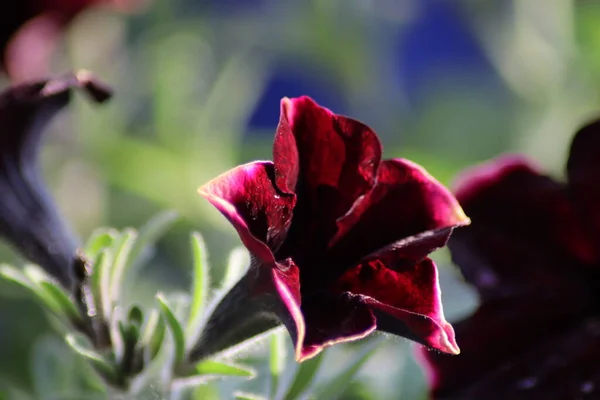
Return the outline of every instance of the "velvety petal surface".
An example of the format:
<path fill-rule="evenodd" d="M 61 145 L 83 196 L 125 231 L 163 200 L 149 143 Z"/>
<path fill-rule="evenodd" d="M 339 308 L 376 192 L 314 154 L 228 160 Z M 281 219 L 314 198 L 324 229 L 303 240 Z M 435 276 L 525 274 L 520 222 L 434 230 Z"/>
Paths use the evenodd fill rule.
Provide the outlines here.
<path fill-rule="evenodd" d="M 284 98 L 281 103 L 281 116 L 274 143 L 274 160 L 277 186 L 284 192 L 294 192 L 299 196 L 288 251 L 303 249 L 310 252 L 323 251 L 335 229 L 335 220 L 345 214 L 361 196 L 370 191 L 375 183 L 382 151 L 380 143 L 375 133 L 367 126 L 355 120 L 334 114 L 329 110 L 316 104 L 311 98 L 305 96 L 292 99 Z"/>
<path fill-rule="evenodd" d="M 296 358 L 299 362 L 313 357 L 329 346 L 361 339 L 365 337 L 376 329 L 376 320 L 369 308 L 359 302 L 357 298 L 347 294 L 319 293 L 302 299 L 302 310 L 306 323 L 306 335 L 303 342 L 297 343 Z"/>
<path fill-rule="evenodd" d="M 453 328 L 444 318 L 437 272 L 434 262 L 422 255 L 415 261 L 416 251 L 406 250 L 401 248 L 387 250 L 364 260 L 357 266 L 347 271 L 339 280 L 337 287 L 341 290 L 356 296 L 360 303 L 367 305 L 372 309 L 388 314 L 399 321 L 397 325 L 387 318 L 380 327 L 378 318 L 378 328 L 383 330 L 410 338 L 438 350 L 448 353 L 456 354 L 460 352 L 455 340 Z M 394 330 L 395 324 L 399 329 Z"/>
<path fill-rule="evenodd" d="M 453 259 L 457 263 L 466 279 L 480 291 L 482 304 L 474 315 L 454 325 L 457 339 L 462 349 L 461 356 L 452 358 L 433 352 L 422 353 L 428 365 L 433 397 L 437 399 L 539 399 L 550 400 L 599 398 L 600 372 L 597 361 L 600 354 L 600 324 L 598 320 L 598 296 L 599 226 L 596 213 L 600 166 L 595 149 L 600 145 L 600 123 L 593 122 L 580 130 L 574 139 L 567 167 L 569 184 L 565 185 L 543 175 L 530 162 L 519 156 L 505 156 L 474 168 L 464 174 L 457 185 L 456 195 L 473 222 L 471 226 L 458 230 L 448 242 Z"/>
<path fill-rule="evenodd" d="M 597 361 L 600 356 L 600 322 L 596 319 L 590 319 L 582 322 L 579 326 L 569 331 L 547 339 L 514 361 L 513 364 L 491 375 L 459 395 L 459 399 L 479 399 L 502 400 L 506 399 L 527 400 L 599 399 L 600 371 Z"/>
<path fill-rule="evenodd" d="M 63 284 L 69 287 L 72 277 L 71 264 L 73 260 L 77 243 L 58 214 L 38 169 L 38 152 L 41 142 L 42 132 L 51 119 L 68 103 L 73 89 L 81 89 L 97 102 L 103 102 L 111 96 L 110 90 L 85 70 L 74 74 L 70 74 L 57 78 L 14 86 L 0 93 L 0 234 L 29 259 L 45 268 Z"/>
<path fill-rule="evenodd" d="M 237 231 L 242 241 L 252 254 L 264 263 L 270 265 L 274 264 L 273 252 L 277 250 L 285 239 L 292 220 L 293 211 L 296 199 L 295 195 L 283 193 L 274 184 L 274 168 L 272 162 L 254 162 L 237 167 L 217 177 L 200 188 L 199 193 L 212 203 L 233 225 Z"/>
<path fill-rule="evenodd" d="M 596 120 L 581 128 L 576 134 L 572 142 L 569 157 L 567 164 L 567 171 L 569 182 L 569 186 L 573 194 L 573 198 L 580 209 L 580 216 L 587 225 L 589 234 L 595 239 L 596 248 L 600 248 L 600 131 L 600 120 Z"/>
<path fill-rule="evenodd" d="M 429 351 L 423 351 L 434 398 L 456 398 L 465 399 L 494 398 L 511 399 L 520 392 L 527 396 L 528 391 L 520 391 L 530 384 L 534 387 L 540 375 L 551 375 L 563 370 L 563 362 L 570 365 L 574 370 L 588 368 L 592 365 L 597 369 L 597 362 L 575 366 L 569 363 L 570 357 L 577 357 L 576 353 L 561 353 L 559 342 L 557 349 L 546 344 L 578 328 L 589 312 L 593 294 L 583 281 L 574 281 L 566 277 L 558 277 L 550 288 L 540 288 L 486 301 L 473 316 L 454 325 L 457 340 L 461 347 L 461 356 L 453 357 Z M 560 374 L 554 378 L 565 387 L 572 386 L 572 382 L 565 382 Z M 478 387 L 475 396 L 462 396 L 474 387 Z M 560 397 L 522 397 L 533 399 L 568 399 Z M 593 346 L 589 351 L 596 351 Z"/>
<path fill-rule="evenodd" d="M 452 194 L 421 167 L 405 159 L 393 159 L 381 162 L 377 183 L 373 190 L 359 202 L 344 216 L 337 221 L 338 231 L 333 241 L 335 245 L 330 256 L 342 265 L 346 265 L 395 242 L 421 233 L 469 224 L 469 220 Z"/>
<path fill-rule="evenodd" d="M 457 186 L 457 197 L 473 222 L 470 226 L 457 230 L 448 243 L 454 260 L 467 280 L 480 290 L 483 295 L 506 290 L 511 286 L 539 284 L 549 276 L 567 267 L 577 269 L 579 265 L 590 263 L 595 259 L 596 250 L 585 230 L 569 197 L 564 185 L 538 173 L 535 167 L 521 157 L 511 156 L 499 158 L 465 173 Z"/>

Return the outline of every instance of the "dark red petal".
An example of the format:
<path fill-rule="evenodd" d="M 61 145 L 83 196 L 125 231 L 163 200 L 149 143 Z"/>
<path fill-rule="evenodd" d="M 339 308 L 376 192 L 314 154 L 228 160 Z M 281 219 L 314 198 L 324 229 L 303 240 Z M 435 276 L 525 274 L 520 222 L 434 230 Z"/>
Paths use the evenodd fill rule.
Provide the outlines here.
<path fill-rule="evenodd" d="M 288 110 L 292 107 L 290 99 L 286 98 L 281 100 L 280 111 L 280 118 L 275 135 L 273 149 L 273 158 L 275 167 L 276 185 L 282 191 L 290 194 L 295 193 L 300 171 L 300 162 L 297 143 L 292 128 Z"/>
<path fill-rule="evenodd" d="M 600 120 L 595 120 L 582 128 L 576 133 L 571 146 L 569 158 L 567 164 L 567 172 L 569 180 L 569 186 L 573 193 L 576 202 L 582 209 L 581 215 L 589 228 L 589 233 L 593 236 L 598 247 L 600 247 L 600 141 Z"/>
<path fill-rule="evenodd" d="M 552 365 L 552 357 L 559 364 L 575 354 L 560 354 L 559 347 L 546 349 L 546 354 L 538 353 L 539 346 L 544 346 L 547 341 L 572 329 L 589 313 L 593 294 L 582 281 L 575 281 L 566 277 L 555 277 L 555 281 L 547 287 L 540 287 L 533 291 L 525 291 L 502 298 L 491 299 L 485 302 L 473 316 L 461 322 L 454 324 L 457 340 L 461 347 L 461 354 L 457 357 L 450 357 L 434 352 L 422 352 L 429 369 L 429 376 L 433 393 L 435 398 L 463 398 L 468 399 L 493 398 L 512 399 L 517 397 L 510 396 L 492 397 L 498 394 L 509 394 L 511 389 L 517 390 L 519 381 L 524 382 L 530 377 L 549 373 L 559 365 Z M 532 370 L 519 376 L 508 386 L 492 384 L 501 376 L 509 375 L 524 356 L 528 361 L 526 365 Z M 492 383 L 476 396 L 460 396 L 468 389 L 488 381 Z M 554 397 L 539 397 L 546 400 Z M 482 393 L 488 394 L 481 398 Z M 586 367 L 582 365 L 574 368 Z"/>
<path fill-rule="evenodd" d="M 597 362 L 600 355 L 600 322 L 596 318 L 584 322 L 573 330 L 541 342 L 536 346 L 515 360 L 511 365 L 492 374 L 482 381 L 478 382 L 460 395 L 461 399 L 477 399 L 502 400 L 506 399 L 533 400 L 597 399 L 600 386 L 600 367 Z"/>
<path fill-rule="evenodd" d="M 540 175 L 525 159 L 514 155 L 497 159 L 465 173 L 457 190 L 457 196 L 465 211 L 472 219 L 472 225 L 457 230 L 448 243 L 454 260 L 460 267 L 466 279 L 477 287 L 483 294 L 504 289 L 511 285 L 533 284 L 544 280 L 546 276 L 564 268 L 564 263 L 574 264 L 576 259 L 587 264 L 595 259 L 596 250 L 583 228 L 564 186 L 548 177 Z"/>
<path fill-rule="evenodd" d="M 274 170 L 272 162 L 255 162 L 237 167 L 215 178 L 200 188 L 199 193 L 212 203 L 233 225 L 237 231 L 242 241 L 251 253 L 265 264 L 272 265 L 275 261 L 273 255 L 285 238 L 292 218 L 295 201 L 295 196 L 280 192 L 274 184 Z"/>
<path fill-rule="evenodd" d="M 458 354 L 460 351 L 455 341 L 453 328 L 444 318 L 436 266 L 432 260 L 426 258 L 416 263 L 412 259 L 415 254 L 410 248 L 407 252 L 400 249 L 392 249 L 365 260 L 355 267 L 347 271 L 340 279 L 337 285 L 338 289 L 359 296 L 360 302 L 375 310 L 385 313 L 399 320 L 399 332 L 387 318 L 382 326 L 378 323 L 378 328 L 408 337 L 430 347 L 447 353 Z"/>
<path fill-rule="evenodd" d="M 325 348 L 334 344 L 360 339 L 367 335 L 375 329 L 375 321 L 373 315 L 366 307 L 345 297 L 325 294 L 318 294 L 305 298 L 301 298 L 299 270 L 295 263 L 290 259 L 277 263 L 277 267 L 272 269 L 271 274 L 272 278 L 266 286 L 260 286 L 255 289 L 257 294 L 276 293 L 278 300 L 272 310 L 286 327 L 294 344 L 296 361 L 301 362 L 313 357 Z"/>
<path fill-rule="evenodd" d="M 379 171 L 378 181 L 373 191 L 366 196 L 345 216 L 337 220 L 338 232 L 332 242 L 337 242 L 332 253 L 332 258 L 352 262 L 399 240 L 425 232 L 468 224 L 469 220 L 452 194 L 421 167 L 407 160 L 400 159 L 382 161 Z"/>
<path fill-rule="evenodd" d="M 110 96 L 110 90 L 85 70 L 57 78 L 12 86 L 0 94 L 0 234 L 28 258 L 43 267 L 68 288 L 72 280 L 71 265 L 74 259 L 77 241 L 65 225 L 57 211 L 52 199 L 46 188 L 38 168 L 38 155 L 43 130 L 54 116 L 68 104 L 73 89 L 80 89 L 89 94 L 97 102 L 106 101 Z"/>
<path fill-rule="evenodd" d="M 274 144 L 274 159 L 277 185 L 282 191 L 298 193 L 297 221 L 293 227 L 295 242 L 309 249 L 315 247 L 305 241 L 310 237 L 326 245 L 335 228 L 335 220 L 349 210 L 359 197 L 370 191 L 375 182 L 381 155 L 381 145 L 375 133 L 367 126 L 355 120 L 334 114 L 329 110 L 318 105 L 307 96 L 293 99 L 283 98 L 281 105 L 281 118 Z"/>
<path fill-rule="evenodd" d="M 337 344 L 362 339 L 376 329 L 376 322 L 373 313 L 365 306 L 357 302 L 354 298 L 343 295 L 317 294 L 307 298 L 303 298 L 302 309 L 306 323 L 306 336 L 303 342 L 297 343 L 296 352 L 296 359 L 300 362 L 315 356 L 327 347 Z"/>

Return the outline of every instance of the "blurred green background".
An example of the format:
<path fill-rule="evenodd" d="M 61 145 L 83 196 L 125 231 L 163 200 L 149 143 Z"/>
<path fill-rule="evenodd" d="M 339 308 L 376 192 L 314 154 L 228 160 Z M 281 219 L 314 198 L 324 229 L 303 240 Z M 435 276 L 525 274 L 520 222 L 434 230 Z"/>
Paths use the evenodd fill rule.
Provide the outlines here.
<path fill-rule="evenodd" d="M 83 239 L 99 226 L 139 227 L 154 213 L 167 208 L 179 211 L 182 220 L 162 239 L 146 265 L 142 276 L 128 282 L 128 301 L 149 304 L 157 290 L 169 293 L 187 290 L 191 274 L 190 230 L 201 231 L 208 245 L 214 280 L 218 281 L 229 251 L 240 243 L 229 223 L 196 194 L 198 186 L 237 164 L 256 159 L 270 159 L 273 133 L 278 120 L 280 98 L 306 94 L 337 113 L 349 115 L 370 125 L 381 136 L 386 157 L 406 157 L 421 164 L 448 186 L 457 172 L 466 166 L 511 150 L 528 154 L 554 175 L 561 176 L 569 141 L 576 128 L 597 112 L 600 99 L 600 2 L 580 0 L 532 0 L 316 0 L 294 1 L 260 0 L 154 0 L 139 14 L 126 16 L 101 8 L 84 10 L 69 26 L 52 61 L 53 71 L 88 68 L 115 88 L 115 98 L 108 106 L 94 107 L 78 96 L 72 106 L 52 123 L 42 155 L 44 173 L 64 215 Z M 98 386 L 97 381 L 48 323 L 39 304 L 3 281 L 0 287 L 0 390 L 17 387 L 39 399 L 77 398 L 77 388 Z M 420 399 L 426 396 L 426 380 L 413 358 L 414 346 L 402 339 L 390 338 L 359 374 L 344 399 Z M 446 314 L 450 321 L 462 318 L 476 306 L 476 298 L 450 264 L 448 254 L 441 250 L 436 256 L 440 269 Z M 232 387 L 261 392 L 260 380 L 221 383 L 196 395 L 197 399 L 229 398 Z M 332 375 L 353 346 L 345 345 L 328 353 L 323 370 Z M 21 263 L 8 248 L 2 248 L 0 261 Z"/>

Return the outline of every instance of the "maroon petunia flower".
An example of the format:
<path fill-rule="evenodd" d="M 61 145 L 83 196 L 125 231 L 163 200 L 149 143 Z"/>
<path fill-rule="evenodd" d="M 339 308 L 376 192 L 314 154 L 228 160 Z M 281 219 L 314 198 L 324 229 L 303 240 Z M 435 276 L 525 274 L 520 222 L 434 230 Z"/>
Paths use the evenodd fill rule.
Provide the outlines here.
<path fill-rule="evenodd" d="M 454 197 L 421 167 L 404 159 L 381 160 L 382 149 L 376 134 L 367 126 L 355 120 L 334 114 L 307 97 L 282 100 L 280 121 L 275 136 L 272 162 L 254 162 L 240 166 L 214 179 L 199 190 L 233 225 L 254 260 L 248 273 L 218 306 L 208 323 L 206 332 L 192 353 L 192 357 L 200 357 L 240 341 L 237 332 L 226 324 L 242 326 L 245 334 L 261 332 L 266 327 L 254 324 L 248 319 L 262 317 L 276 324 L 280 322 L 286 326 L 295 344 L 296 360 L 301 361 L 312 357 L 328 346 L 365 337 L 376 329 L 404 336 L 441 351 L 454 354 L 459 353 L 452 327 L 444 320 L 436 267 L 427 256 L 433 250 L 444 246 L 454 227 L 467 224 L 468 220 Z"/>
<path fill-rule="evenodd" d="M 40 78 L 49 72 L 49 59 L 64 27 L 83 10 L 93 6 L 107 6 L 116 10 L 128 12 L 138 9 L 146 0 L 18 0 L 16 1 L 3 1 L 0 6 L 0 58 L 2 69 L 6 70 L 13 80 L 22 81 Z"/>
<path fill-rule="evenodd" d="M 432 396 L 437 399 L 526 399 L 530 400 L 597 399 L 600 395 L 600 214 L 600 119 L 585 126 L 574 137 L 567 165 L 567 183 L 558 182 L 544 175 L 521 156 L 505 156 L 467 172 L 459 182 L 456 195 L 473 222 L 471 226 L 458 230 L 448 243 L 453 257 L 468 282 L 478 289 L 482 304 L 473 315 L 455 325 L 457 339 L 461 345 L 461 356 L 451 358 L 432 352 L 425 353 L 432 385 Z"/>
<path fill-rule="evenodd" d="M 111 95 L 110 90 L 86 71 L 81 71 L 75 74 L 69 74 L 62 77 L 14 85 L 0 93 L 0 236 L 32 261 L 38 264 L 46 270 L 68 289 L 73 282 L 73 264 L 78 243 L 63 222 L 46 187 L 38 165 L 38 156 L 43 130 L 52 118 L 68 104 L 73 90 L 78 88 L 88 93 L 95 102 L 105 102 Z"/>

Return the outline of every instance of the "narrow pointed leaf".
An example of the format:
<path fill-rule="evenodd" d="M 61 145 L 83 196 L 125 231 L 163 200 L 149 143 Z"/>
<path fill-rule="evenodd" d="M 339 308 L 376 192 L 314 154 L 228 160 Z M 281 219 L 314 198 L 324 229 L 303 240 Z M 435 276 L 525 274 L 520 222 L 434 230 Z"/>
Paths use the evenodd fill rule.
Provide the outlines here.
<path fill-rule="evenodd" d="M 56 284 L 52 278 L 48 275 L 42 269 L 35 265 L 27 265 L 24 269 L 24 273 L 35 286 L 35 289 L 38 295 L 51 301 L 53 309 L 56 307 L 56 311 L 62 316 L 66 316 L 67 320 L 73 323 L 77 323 L 81 321 L 81 315 L 79 310 L 63 289 Z"/>
<path fill-rule="evenodd" d="M 35 293 L 36 292 L 36 288 L 35 284 L 28 279 L 20 270 L 14 267 L 4 264 L 0 266 L 0 277 L 6 280 L 14 283 L 22 287 Z"/>
<path fill-rule="evenodd" d="M 113 365 L 92 349 L 90 345 L 80 335 L 68 334 L 65 338 L 68 345 L 77 353 L 89 361 L 97 371 L 112 382 L 117 382 L 118 379 L 117 372 Z"/>
<path fill-rule="evenodd" d="M 49 296 L 53 297 L 60 307 L 62 311 L 69 319 L 75 323 L 81 321 L 81 315 L 77 307 L 64 291 L 64 290 L 53 283 L 44 281 L 39 283 L 40 288 L 46 292 Z"/>
<path fill-rule="evenodd" d="M 118 235 L 118 231 L 114 229 L 110 228 L 99 228 L 94 231 L 90 236 L 87 241 L 84 247 L 84 253 L 90 260 L 95 261 L 100 251 L 107 248 L 111 247 L 114 241 Z"/>
<path fill-rule="evenodd" d="M 19 270 L 11 266 L 5 265 L 0 265 L 0 276 L 5 279 L 18 285 L 28 290 L 52 312 L 61 317 L 67 317 L 62 311 L 60 304 L 55 299 Z"/>
<path fill-rule="evenodd" d="M 162 294 L 158 294 L 156 297 L 159 304 L 161 313 L 170 332 L 173 338 L 175 349 L 175 362 L 178 364 L 184 360 L 185 354 L 185 338 L 183 329 Z"/>
<path fill-rule="evenodd" d="M 139 328 L 142 324 L 144 320 L 144 316 L 143 311 L 139 306 L 132 306 L 129 311 L 128 316 L 128 322 L 133 325 L 138 327 Z"/>
<path fill-rule="evenodd" d="M 166 340 L 166 326 L 159 309 L 152 309 L 141 336 L 140 343 L 144 350 L 144 369 L 136 376 L 132 379 L 129 392 L 132 394 L 140 394 L 150 385 L 156 385 L 156 382 L 163 382 L 165 378 L 165 369 L 172 369 L 172 360 L 173 344 L 170 340 Z"/>
<path fill-rule="evenodd" d="M 206 300 L 209 287 L 209 281 L 208 266 L 206 248 L 202 236 L 198 233 L 192 234 L 192 243 L 194 270 L 194 275 L 192 291 L 192 296 L 188 322 L 186 330 L 186 336 L 188 339 L 188 346 L 193 345 L 200 333 L 202 322 L 204 318 L 204 313 Z"/>
<path fill-rule="evenodd" d="M 212 360 L 206 360 L 201 362 L 196 365 L 195 370 L 196 374 L 201 375 L 231 376 L 244 377 L 250 378 L 255 376 L 255 371 L 249 367 L 232 364 L 224 363 Z"/>
<path fill-rule="evenodd" d="M 330 399 L 333 400 L 339 398 L 352 380 L 364 365 L 376 351 L 381 342 L 379 339 L 374 342 L 364 346 L 364 349 L 356 354 L 352 360 L 346 364 L 342 369 L 338 371 L 333 379 L 321 385 L 315 393 L 316 398 Z"/>
<path fill-rule="evenodd" d="M 291 385 L 284 398 L 286 400 L 293 400 L 297 399 L 313 385 L 313 382 L 317 375 L 318 370 L 322 362 L 324 353 L 322 351 L 320 354 L 300 364 L 299 364 L 297 372 Z"/>
<path fill-rule="evenodd" d="M 226 290 L 233 286 L 244 274 L 250 265 L 250 257 L 248 251 L 242 247 L 237 247 L 230 252 L 224 277 L 221 283 L 221 288 Z"/>
<path fill-rule="evenodd" d="M 166 329 L 166 326 L 163 318 L 161 318 L 160 313 L 157 309 L 152 309 L 149 316 L 140 339 L 141 344 L 145 350 L 145 363 L 148 363 L 154 359 L 159 352 L 163 343 Z"/>
<path fill-rule="evenodd" d="M 115 362 L 118 364 L 122 363 L 123 359 L 125 355 L 125 345 L 126 347 L 125 339 L 121 333 L 120 326 L 124 319 L 123 310 L 119 307 L 114 307 L 110 320 L 108 322 L 108 326 Z"/>
<path fill-rule="evenodd" d="M 225 275 L 218 288 L 207 305 L 204 313 L 206 316 L 210 316 L 226 295 L 241 278 L 249 267 L 250 263 L 250 257 L 248 251 L 244 248 L 239 247 L 234 249 L 230 254 L 226 268 Z"/>
<path fill-rule="evenodd" d="M 139 229 L 137 238 L 130 251 L 128 261 L 127 269 L 130 270 L 139 258 L 148 247 L 154 245 L 157 240 L 167 231 L 178 218 L 178 215 L 175 211 L 169 210 L 160 213 L 151 218 L 146 224 Z"/>
<path fill-rule="evenodd" d="M 119 326 L 119 330 L 123 339 L 126 344 L 134 344 L 138 341 L 140 334 L 139 327 L 132 324 L 127 323 L 120 321 Z"/>
<path fill-rule="evenodd" d="M 114 262 L 111 270 L 110 283 L 110 294 L 111 304 L 116 304 L 120 297 L 121 288 L 126 271 L 126 269 L 129 264 L 129 257 L 137 236 L 137 232 L 130 228 L 129 229 L 125 229 L 115 241 L 112 248 L 114 256 Z"/>
<path fill-rule="evenodd" d="M 270 356 L 269 360 L 270 380 L 270 398 L 275 398 L 278 389 L 280 376 L 283 371 L 284 370 L 287 356 L 285 346 L 285 337 L 283 331 L 277 331 L 271 336 L 270 345 Z"/>
<path fill-rule="evenodd" d="M 103 316 L 103 318 L 108 320 L 112 312 L 112 304 L 110 298 L 110 282 L 111 270 L 113 263 L 112 251 L 107 248 L 100 251 L 97 256 L 92 268 L 92 273 L 90 278 L 92 295 L 99 314 Z"/>
<path fill-rule="evenodd" d="M 119 324 L 119 331 L 123 341 L 123 355 L 121 359 L 120 366 L 121 374 L 130 375 L 136 366 L 135 361 L 136 345 L 138 341 L 140 332 L 138 326 L 120 321 Z"/>

